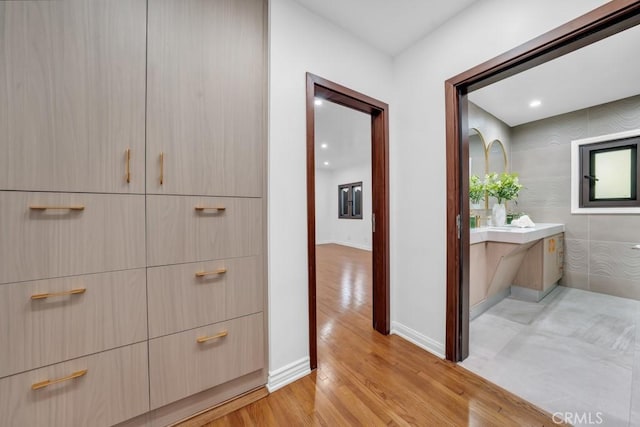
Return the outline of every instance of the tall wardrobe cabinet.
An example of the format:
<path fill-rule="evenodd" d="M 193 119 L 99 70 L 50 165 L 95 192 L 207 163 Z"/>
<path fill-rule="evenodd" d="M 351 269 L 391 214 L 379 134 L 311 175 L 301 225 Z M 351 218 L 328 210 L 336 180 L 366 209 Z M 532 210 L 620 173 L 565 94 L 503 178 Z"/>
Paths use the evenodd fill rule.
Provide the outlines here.
<path fill-rule="evenodd" d="M 266 384 L 265 250 L 266 48 L 266 0 L 28 0 L 0 3 L 0 413 L 2 426 L 156 426 L 167 425 Z"/>

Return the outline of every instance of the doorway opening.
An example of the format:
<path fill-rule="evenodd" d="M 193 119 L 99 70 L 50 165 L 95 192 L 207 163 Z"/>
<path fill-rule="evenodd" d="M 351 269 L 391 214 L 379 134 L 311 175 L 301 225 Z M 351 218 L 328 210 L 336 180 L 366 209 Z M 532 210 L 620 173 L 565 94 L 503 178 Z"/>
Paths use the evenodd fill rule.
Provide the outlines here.
<path fill-rule="evenodd" d="M 468 114 L 468 93 L 532 68 L 632 27 L 640 23 L 640 1 L 614 0 L 570 22 L 502 55 L 477 66 L 445 82 L 446 102 L 447 191 L 447 289 L 446 330 L 446 359 L 456 362 L 463 360 L 469 355 L 469 317 L 470 301 L 469 270 L 470 246 L 469 165 L 469 134 L 466 126 Z"/>
<path fill-rule="evenodd" d="M 371 115 L 371 205 L 372 211 L 371 224 L 372 234 L 371 238 L 372 256 L 372 318 L 373 328 L 382 334 L 387 335 L 390 329 L 390 290 L 389 267 L 389 225 L 388 134 L 388 105 L 382 102 L 307 72 L 306 78 L 307 160 L 307 216 L 308 238 L 308 274 L 309 334 L 310 362 L 311 369 L 317 369 L 317 332 L 316 283 L 317 279 L 316 254 L 316 198 L 315 117 L 316 99 L 322 99 Z M 352 214 L 352 208 L 347 208 L 345 214 Z"/>

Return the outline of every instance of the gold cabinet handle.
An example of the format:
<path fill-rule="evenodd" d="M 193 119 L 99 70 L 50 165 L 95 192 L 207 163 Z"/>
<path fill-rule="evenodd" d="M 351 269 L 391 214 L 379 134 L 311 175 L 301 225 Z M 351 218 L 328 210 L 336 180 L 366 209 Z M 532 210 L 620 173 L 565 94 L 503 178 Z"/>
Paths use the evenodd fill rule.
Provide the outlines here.
<path fill-rule="evenodd" d="M 127 147 L 126 152 L 126 175 L 125 173 L 126 182 L 129 183 L 131 182 L 131 173 L 130 169 L 131 153 L 131 149 Z"/>
<path fill-rule="evenodd" d="M 32 210 L 71 210 L 80 211 L 85 209 L 84 205 L 59 206 L 44 205 L 32 205 L 28 207 Z"/>
<path fill-rule="evenodd" d="M 211 340 L 212 340 L 225 337 L 228 335 L 228 331 L 223 331 L 219 333 L 211 336 L 206 336 L 197 338 L 197 343 L 205 343 Z"/>
<path fill-rule="evenodd" d="M 195 206 L 195 210 L 198 211 L 212 210 L 219 211 L 225 211 L 226 209 L 226 207 L 222 206 L 216 206 L 218 207 L 210 206 Z"/>
<path fill-rule="evenodd" d="M 35 294 L 31 296 L 31 299 L 34 300 L 44 299 L 52 297 L 58 297 L 62 296 L 82 294 L 86 292 L 86 288 L 76 288 L 78 289 L 73 289 L 66 291 L 55 293 L 47 293 Z"/>
<path fill-rule="evenodd" d="M 36 383 L 31 386 L 32 390 L 36 390 L 41 389 L 54 384 L 63 382 L 75 379 L 83 376 L 87 374 L 88 370 L 84 369 L 79 371 L 74 372 L 70 375 L 62 378 L 51 380 L 47 380 Z"/>
<path fill-rule="evenodd" d="M 203 277 L 211 275 L 219 275 L 224 274 L 227 272 L 226 268 L 219 268 L 219 269 L 212 271 L 200 271 L 195 273 L 196 278 L 197 277 Z"/>
<path fill-rule="evenodd" d="M 164 152 L 160 152 L 160 185 L 163 185 L 164 179 Z"/>

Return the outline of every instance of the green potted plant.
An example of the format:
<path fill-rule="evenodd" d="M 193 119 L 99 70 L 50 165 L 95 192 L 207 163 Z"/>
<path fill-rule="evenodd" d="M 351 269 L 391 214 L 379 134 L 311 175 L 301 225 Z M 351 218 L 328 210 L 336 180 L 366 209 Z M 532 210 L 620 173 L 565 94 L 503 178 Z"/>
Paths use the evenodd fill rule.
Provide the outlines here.
<path fill-rule="evenodd" d="M 504 202 L 517 199 L 519 192 L 523 187 L 519 182 L 517 173 L 504 173 L 500 174 L 494 173 L 486 175 L 484 184 L 488 195 L 492 197 L 496 198 L 497 202 L 492 209 L 493 224 L 497 226 L 503 226 L 506 222 L 506 210 Z"/>
<path fill-rule="evenodd" d="M 484 200 L 485 194 L 485 186 L 482 180 L 476 175 L 471 175 L 469 182 L 469 198 L 472 205 L 477 205 Z M 477 215 L 470 215 L 470 227 L 473 228 L 479 226 L 478 222 L 479 216 Z"/>

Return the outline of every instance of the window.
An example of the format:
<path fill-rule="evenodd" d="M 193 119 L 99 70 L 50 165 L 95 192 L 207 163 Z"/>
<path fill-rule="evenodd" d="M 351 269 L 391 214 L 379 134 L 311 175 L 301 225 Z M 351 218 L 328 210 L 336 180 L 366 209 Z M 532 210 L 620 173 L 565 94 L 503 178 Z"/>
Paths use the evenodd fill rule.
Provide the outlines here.
<path fill-rule="evenodd" d="M 339 194 L 338 206 L 339 210 L 338 215 L 339 218 L 352 219 L 362 219 L 362 182 L 356 182 L 358 183 L 343 184 L 338 186 L 338 196 Z"/>
<path fill-rule="evenodd" d="M 640 181 L 640 176 L 638 168 L 640 136 L 640 130 L 618 134 L 573 141 L 572 152 L 572 213 L 630 213 L 637 212 L 640 208 L 640 200 L 638 192 Z"/>

